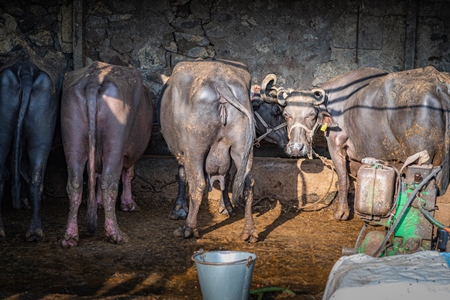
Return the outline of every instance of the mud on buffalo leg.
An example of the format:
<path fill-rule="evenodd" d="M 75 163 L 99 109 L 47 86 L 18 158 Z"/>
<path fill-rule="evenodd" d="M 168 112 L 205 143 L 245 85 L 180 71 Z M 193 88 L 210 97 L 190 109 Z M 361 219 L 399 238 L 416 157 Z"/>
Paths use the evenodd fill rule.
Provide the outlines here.
<path fill-rule="evenodd" d="M 44 233 L 42 229 L 40 216 L 41 196 L 43 188 L 44 172 L 46 161 L 39 164 L 32 169 L 28 192 L 31 199 L 32 215 L 31 222 L 28 230 L 26 236 L 27 241 L 39 241 L 44 239 Z"/>
<path fill-rule="evenodd" d="M 229 188 L 230 174 L 228 173 L 225 177 L 225 184 L 224 188 L 221 192 L 221 195 L 218 212 L 222 214 L 225 215 L 231 215 L 231 216 L 235 215 L 231 201 L 228 194 L 229 190 Z"/>
<path fill-rule="evenodd" d="M 258 235 L 256 232 L 252 215 L 253 197 L 254 180 L 253 176 L 250 172 L 245 179 L 244 197 L 245 201 L 245 219 L 244 228 L 240 238 L 244 241 L 248 241 L 254 243 L 258 241 Z"/>
<path fill-rule="evenodd" d="M 251 152 L 249 156 L 248 161 L 246 168 L 246 176 L 244 180 L 244 189 L 243 194 L 244 198 L 245 212 L 244 228 L 241 236 L 241 240 L 246 241 L 253 243 L 258 241 L 258 236 L 255 228 L 252 214 L 253 198 L 254 179 L 251 171 L 253 160 L 253 152 Z M 236 169 L 239 170 L 243 164 L 243 160 L 242 151 L 241 152 L 238 147 L 236 148 L 232 148 L 231 155 L 236 166 Z M 237 197 L 233 194 L 233 198 L 237 199 Z"/>
<path fill-rule="evenodd" d="M 124 233 L 123 234 L 118 225 L 115 207 L 116 200 L 118 195 L 118 186 L 119 180 L 118 176 L 113 176 L 114 172 L 110 172 L 103 170 L 102 174 L 101 185 L 104 206 L 105 214 L 105 233 L 109 241 L 117 243 L 127 242 L 127 238 Z"/>
<path fill-rule="evenodd" d="M 193 158 L 186 157 L 186 161 L 189 162 L 185 164 L 186 178 L 189 185 L 189 191 L 190 199 L 189 212 L 185 224 L 174 232 L 175 235 L 187 238 L 191 236 L 198 238 L 199 236 L 197 228 L 197 218 L 204 191 L 206 187 L 206 184 L 203 169 L 203 160 L 198 158 L 195 162 Z"/>
<path fill-rule="evenodd" d="M 187 186 L 185 167 L 179 163 L 178 168 L 178 174 L 176 178 L 178 182 L 178 192 L 173 209 L 169 215 L 169 218 L 175 220 L 182 219 L 186 219 L 188 214 L 189 210 L 186 199 L 186 184 Z"/>
<path fill-rule="evenodd" d="M 350 212 L 348 204 L 348 183 L 349 181 L 348 176 L 345 156 L 340 153 L 335 153 L 332 151 L 330 151 L 330 155 L 334 163 L 338 178 L 338 195 L 339 199 L 338 206 L 334 214 L 334 218 L 338 220 L 347 220 L 349 216 Z"/>
<path fill-rule="evenodd" d="M 134 165 L 131 166 L 131 167 L 122 171 L 122 180 L 123 188 L 121 198 L 121 206 L 120 206 L 122 211 L 137 211 L 140 209 L 139 208 L 133 199 L 132 194 L 132 187 L 131 183 L 134 177 Z"/>
<path fill-rule="evenodd" d="M 68 166 L 68 174 L 67 191 L 69 199 L 70 205 L 66 231 L 63 237 L 60 242 L 63 247 L 72 247 L 77 246 L 79 240 L 78 227 L 78 215 L 79 207 L 82 201 L 83 183 L 83 169 L 78 169 Z M 85 162 L 77 165 L 84 166 Z"/>

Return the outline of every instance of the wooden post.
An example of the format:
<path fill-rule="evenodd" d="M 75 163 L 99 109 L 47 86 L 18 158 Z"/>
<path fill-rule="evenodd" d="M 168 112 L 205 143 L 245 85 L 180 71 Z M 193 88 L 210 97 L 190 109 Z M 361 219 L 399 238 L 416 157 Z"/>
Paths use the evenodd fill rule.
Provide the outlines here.
<path fill-rule="evenodd" d="M 405 70 L 414 69 L 415 67 L 415 55 L 416 37 L 417 15 L 417 0 L 408 0 L 407 3 L 406 27 L 405 50 Z"/>
<path fill-rule="evenodd" d="M 83 37 L 83 0 L 73 0 L 73 56 L 74 70 L 84 67 L 84 60 Z"/>

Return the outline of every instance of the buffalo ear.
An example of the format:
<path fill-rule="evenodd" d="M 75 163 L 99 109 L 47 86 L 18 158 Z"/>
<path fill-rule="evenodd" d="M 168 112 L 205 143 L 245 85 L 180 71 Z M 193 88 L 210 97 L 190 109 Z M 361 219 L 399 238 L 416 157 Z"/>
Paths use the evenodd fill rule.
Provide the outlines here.
<path fill-rule="evenodd" d="M 261 105 L 263 101 L 259 99 L 255 99 L 251 101 L 252 106 L 254 111 L 257 111 Z"/>
<path fill-rule="evenodd" d="M 331 116 L 328 112 L 324 111 L 321 112 L 322 116 L 321 124 L 320 130 L 326 133 L 328 126 L 330 126 L 333 124 L 333 120 Z"/>

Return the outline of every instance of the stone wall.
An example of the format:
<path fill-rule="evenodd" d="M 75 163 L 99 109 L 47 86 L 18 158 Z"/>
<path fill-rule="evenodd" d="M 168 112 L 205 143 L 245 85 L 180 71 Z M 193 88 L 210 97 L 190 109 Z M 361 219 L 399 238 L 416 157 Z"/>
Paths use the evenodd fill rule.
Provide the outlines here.
<path fill-rule="evenodd" d="M 35 1 L 22 1 L 0 0 L 0 64 L 5 55 L 16 46 L 20 45 L 28 48 L 43 57 L 51 57 L 66 62 L 67 68 L 71 69 L 72 53 L 72 44 L 71 15 L 71 8 L 70 1 L 49 0 Z"/>
<path fill-rule="evenodd" d="M 254 83 L 259 83 L 267 73 L 277 73 L 280 83 L 287 86 L 306 88 L 318 85 L 333 77 L 355 68 L 367 66 L 380 68 L 390 71 L 405 70 L 405 48 L 414 54 L 414 68 L 434 64 L 440 71 L 448 71 L 450 67 L 450 50 L 448 36 L 450 25 L 450 1 L 382 0 L 377 1 L 359 0 L 318 0 L 314 1 L 272 0 L 239 1 L 229 0 L 76 0 L 0 0 L 0 53 L 6 53 L 18 43 L 27 46 L 44 56 L 55 56 L 66 59 L 69 70 L 73 67 L 72 45 L 73 35 L 72 8 L 76 3 L 82 6 L 83 60 L 85 64 L 95 60 L 107 61 L 113 54 L 118 54 L 140 69 L 153 93 L 158 94 L 162 86 L 161 75 L 170 75 L 173 67 L 178 61 L 199 58 L 222 58 L 240 61 L 248 65 L 252 73 Z M 407 43 L 407 13 L 412 13 L 415 22 L 413 47 Z"/>

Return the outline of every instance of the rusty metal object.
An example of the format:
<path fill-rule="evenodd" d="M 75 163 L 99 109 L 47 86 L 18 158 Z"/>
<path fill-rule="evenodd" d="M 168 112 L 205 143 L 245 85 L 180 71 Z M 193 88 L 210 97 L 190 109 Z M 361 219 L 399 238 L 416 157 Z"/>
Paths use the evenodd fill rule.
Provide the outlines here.
<path fill-rule="evenodd" d="M 385 166 L 377 165 L 373 167 L 363 166 L 359 169 L 357 177 L 357 184 L 355 198 L 355 212 L 361 219 L 369 221 L 376 220 L 389 215 L 393 204 L 393 200 L 395 189 L 395 172 L 393 168 Z"/>

